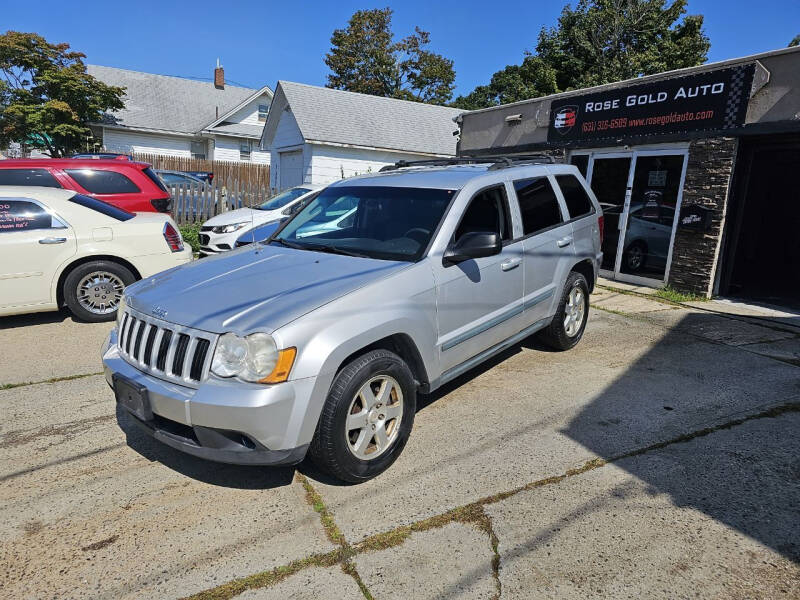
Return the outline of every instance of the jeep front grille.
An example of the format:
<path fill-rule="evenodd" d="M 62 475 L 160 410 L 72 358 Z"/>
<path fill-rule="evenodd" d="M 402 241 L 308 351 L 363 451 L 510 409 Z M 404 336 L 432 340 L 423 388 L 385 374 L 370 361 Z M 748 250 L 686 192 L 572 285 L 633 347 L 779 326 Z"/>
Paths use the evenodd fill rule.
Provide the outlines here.
<path fill-rule="evenodd" d="M 163 321 L 128 308 L 124 314 L 118 332 L 118 346 L 120 354 L 126 362 L 145 372 L 157 377 L 195 388 L 208 374 L 212 357 L 211 350 L 216 341 L 216 334 L 190 328 Z"/>

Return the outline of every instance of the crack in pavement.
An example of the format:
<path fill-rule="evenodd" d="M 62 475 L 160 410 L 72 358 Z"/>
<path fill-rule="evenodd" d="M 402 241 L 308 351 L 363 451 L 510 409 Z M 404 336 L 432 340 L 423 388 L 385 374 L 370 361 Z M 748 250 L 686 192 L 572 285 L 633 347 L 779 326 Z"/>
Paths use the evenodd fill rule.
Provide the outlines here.
<path fill-rule="evenodd" d="M 531 482 L 519 487 L 491 495 L 432 517 L 370 536 L 353 546 L 347 543 L 321 498 L 306 477 L 298 473 L 297 478 L 307 491 L 307 498 L 319 514 L 329 539 L 340 547 L 330 553 L 313 555 L 274 569 L 229 582 L 188 597 L 184 600 L 228 600 L 247 590 L 268 587 L 306 568 L 315 566 L 328 567 L 341 564 L 344 572 L 353 576 L 367 599 L 372 600 L 372 596 L 357 576 L 354 565 L 351 573 L 344 566 L 352 563 L 351 559 L 358 554 L 386 549 L 401 545 L 415 532 L 437 529 L 453 522 L 471 524 L 489 535 L 493 553 L 492 569 L 497 588 L 496 600 L 500 598 L 501 591 L 499 575 L 500 557 L 498 549 L 499 541 L 484 507 L 512 497 L 522 492 L 545 486 L 557 484 L 565 480 L 619 461 L 725 430 L 757 419 L 774 418 L 786 413 L 800 412 L 800 402 L 790 402 L 720 424 L 700 429 L 605 459 L 598 457 L 563 473 Z"/>
<path fill-rule="evenodd" d="M 54 383 L 68 381 L 100 375 L 104 375 L 103 371 L 99 372 L 95 372 L 56 377 L 44 380 L 24 382 L 10 383 L 0 384 L 0 391 L 41 384 Z"/>
<path fill-rule="evenodd" d="M 44 438 L 56 436 L 61 436 L 64 438 L 62 442 L 66 442 L 72 439 L 77 435 L 86 431 L 96 424 L 108 422 L 117 416 L 114 414 L 97 416 L 70 422 L 59 425 L 49 425 L 35 429 L 19 430 L 15 430 L 5 433 L 0 436 L 0 449 L 14 448 Z"/>

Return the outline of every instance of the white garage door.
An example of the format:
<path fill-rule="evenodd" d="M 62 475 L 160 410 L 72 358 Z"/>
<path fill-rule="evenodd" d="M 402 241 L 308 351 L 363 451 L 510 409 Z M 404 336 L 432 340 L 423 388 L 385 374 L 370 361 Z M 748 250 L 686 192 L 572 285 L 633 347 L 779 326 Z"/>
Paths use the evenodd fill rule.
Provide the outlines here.
<path fill-rule="evenodd" d="M 280 164 L 279 184 L 281 189 L 285 189 L 299 185 L 303 183 L 303 155 L 302 151 L 293 151 L 280 153 Z"/>

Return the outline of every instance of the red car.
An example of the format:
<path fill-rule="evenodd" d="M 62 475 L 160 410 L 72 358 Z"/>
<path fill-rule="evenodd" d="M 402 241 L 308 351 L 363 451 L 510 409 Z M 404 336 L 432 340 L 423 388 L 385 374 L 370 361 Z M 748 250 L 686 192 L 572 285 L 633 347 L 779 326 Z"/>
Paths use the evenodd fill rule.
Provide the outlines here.
<path fill-rule="evenodd" d="M 69 189 L 101 200 L 130 212 L 170 212 L 170 195 L 163 183 L 148 164 L 126 160 L 88 159 L 11 159 L 0 161 L 0 185 L 42 186 Z"/>

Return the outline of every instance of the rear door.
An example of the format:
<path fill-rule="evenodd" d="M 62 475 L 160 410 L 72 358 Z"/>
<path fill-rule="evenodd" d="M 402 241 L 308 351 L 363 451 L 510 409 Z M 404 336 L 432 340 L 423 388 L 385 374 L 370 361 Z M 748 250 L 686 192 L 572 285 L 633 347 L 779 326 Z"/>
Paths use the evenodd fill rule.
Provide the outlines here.
<path fill-rule="evenodd" d="M 0 307 L 5 308 L 30 305 L 45 304 L 56 301 L 51 295 L 52 283 L 56 268 L 76 253 L 77 244 L 74 231 L 62 220 L 51 214 L 45 205 L 31 198 L 0 198 L 0 257 L 13 257 L 13 260 L 0 260 Z"/>
<path fill-rule="evenodd" d="M 567 218 L 566 210 L 555 189 L 555 180 L 546 173 L 534 177 L 517 179 L 512 182 L 520 209 L 523 237 L 522 243 L 525 260 L 524 271 L 524 319 L 527 326 L 552 316 L 557 299 L 560 295 L 567 273 L 574 261 L 573 229 Z"/>
<path fill-rule="evenodd" d="M 601 248 L 598 221 L 597 208 L 589 196 L 589 192 L 583 181 L 574 175 L 567 173 L 565 174 L 556 174 L 555 179 L 558 185 L 558 190 L 561 194 L 572 226 L 573 245 L 576 262 L 583 260 L 590 259 L 594 265 Z M 591 286 L 592 282 L 588 282 Z"/>

